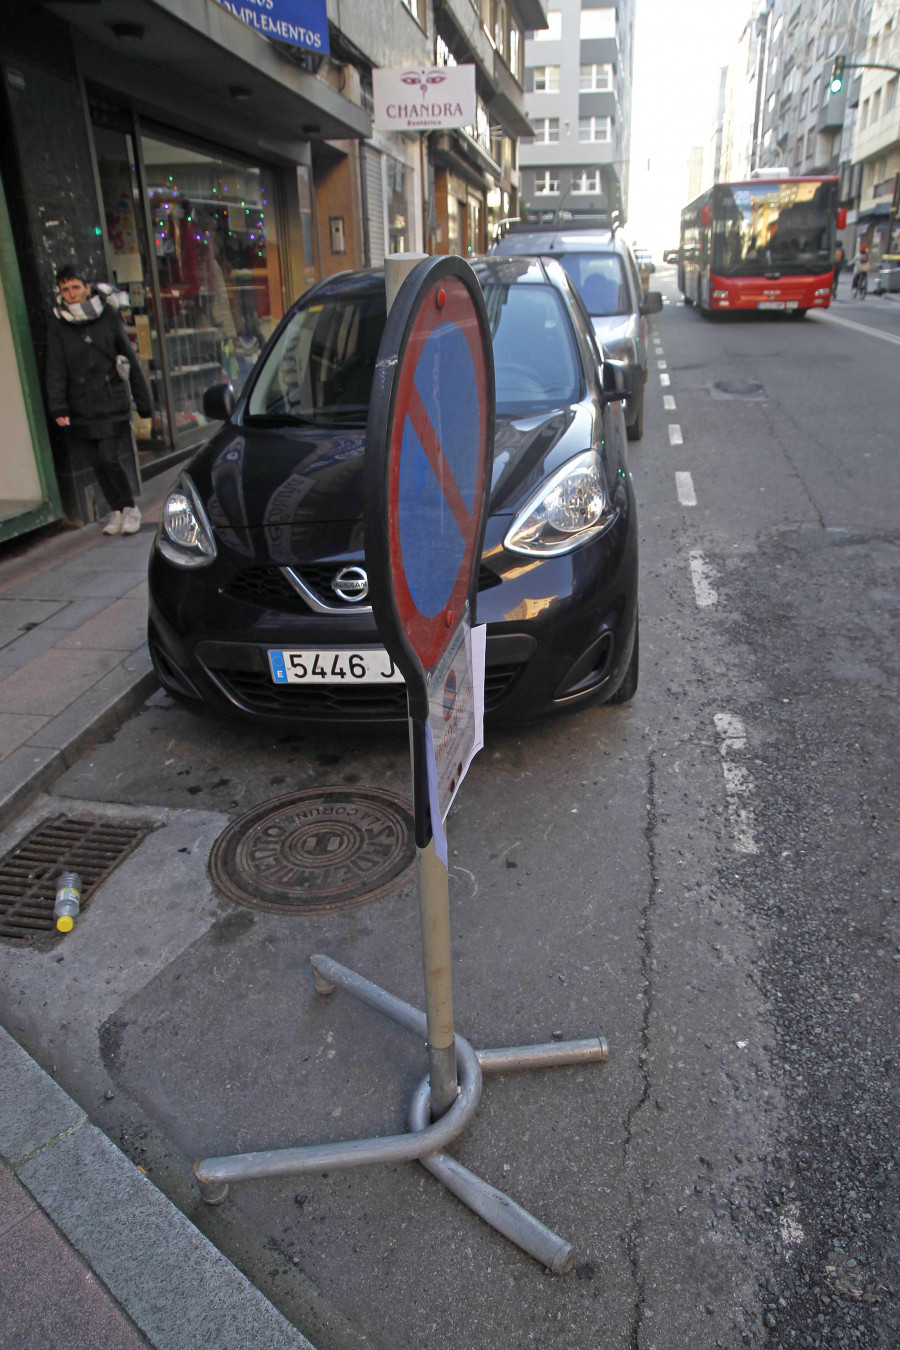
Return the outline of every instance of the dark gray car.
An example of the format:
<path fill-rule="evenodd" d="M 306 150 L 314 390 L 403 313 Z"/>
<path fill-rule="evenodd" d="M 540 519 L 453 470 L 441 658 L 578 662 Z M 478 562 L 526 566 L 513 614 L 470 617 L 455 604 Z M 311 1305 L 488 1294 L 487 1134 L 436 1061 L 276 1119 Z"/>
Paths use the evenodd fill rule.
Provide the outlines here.
<path fill-rule="evenodd" d="M 579 226 L 576 220 L 550 224 L 514 223 L 490 251 L 491 255 L 529 255 L 552 256 L 560 261 L 578 289 L 589 313 L 596 336 L 606 354 L 625 363 L 631 372 L 632 393 L 624 407 L 628 439 L 639 440 L 643 432 L 643 401 L 648 362 L 646 317 L 663 309 L 661 293 L 654 291 L 643 292 L 638 268 L 631 250 L 621 232 L 614 227 Z"/>

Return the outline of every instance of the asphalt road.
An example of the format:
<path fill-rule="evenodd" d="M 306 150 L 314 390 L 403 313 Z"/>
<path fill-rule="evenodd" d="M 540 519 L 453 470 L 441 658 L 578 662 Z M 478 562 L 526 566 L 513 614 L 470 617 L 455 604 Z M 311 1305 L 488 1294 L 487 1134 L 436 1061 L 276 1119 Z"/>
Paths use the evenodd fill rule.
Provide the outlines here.
<path fill-rule="evenodd" d="M 590 710 L 517 733 L 492 733 L 449 817 L 456 1026 L 478 1046 L 604 1034 L 611 1046 L 607 1065 L 490 1079 L 476 1120 L 454 1152 L 578 1246 L 575 1273 L 556 1280 L 474 1218 L 415 1164 L 235 1186 L 225 1206 L 207 1209 L 190 1186 L 190 1162 L 199 1155 L 399 1131 L 424 1065 L 419 1045 L 347 998 L 315 995 L 305 958 L 323 950 L 416 1004 L 422 996 L 414 878 L 374 904 L 330 915 L 284 918 L 235 906 L 216 893 L 206 871 L 210 845 L 234 815 L 292 788 L 365 784 L 409 792 L 405 739 L 260 735 L 199 722 L 160 696 L 54 786 L 54 803 L 155 821 L 157 828 L 95 898 L 83 924 L 53 953 L 0 952 L 0 1019 L 48 1064 L 89 1113 L 321 1349 L 478 1350 L 533 1346 L 588 1350 L 695 1350 L 707 1346 L 891 1348 L 898 1344 L 897 1001 L 900 931 L 896 900 L 898 514 L 896 373 L 900 302 L 870 298 L 798 322 L 771 315 L 708 321 L 678 303 L 671 268 L 657 273 L 669 303 L 657 320 L 643 442 L 631 447 L 642 532 L 642 687 L 630 707 Z"/>

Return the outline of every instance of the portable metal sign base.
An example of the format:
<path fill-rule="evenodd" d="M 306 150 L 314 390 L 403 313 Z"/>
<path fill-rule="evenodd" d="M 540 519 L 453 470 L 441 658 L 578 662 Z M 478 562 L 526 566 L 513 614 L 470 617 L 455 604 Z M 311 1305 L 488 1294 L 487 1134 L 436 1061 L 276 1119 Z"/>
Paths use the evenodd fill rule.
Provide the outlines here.
<path fill-rule="evenodd" d="M 409 1113 L 410 1133 L 405 1134 L 212 1158 L 196 1163 L 194 1169 L 202 1198 L 212 1205 L 226 1200 L 229 1182 L 315 1172 L 325 1169 L 418 1160 L 477 1215 L 557 1275 L 569 1272 L 576 1257 L 572 1246 L 510 1198 L 443 1152 L 459 1136 L 476 1111 L 481 1097 L 483 1076 L 521 1070 L 602 1062 L 609 1056 L 604 1038 L 475 1051 L 468 1041 L 456 1035 L 455 1046 L 460 1079 L 459 1090 L 451 1107 L 436 1121 L 430 1122 L 430 1081 L 426 1075 L 412 1097 Z M 426 1037 L 426 1015 L 325 955 L 315 955 L 310 959 L 318 992 L 329 995 L 337 986 L 419 1037 Z"/>
<path fill-rule="evenodd" d="M 504 1194 L 444 1154 L 477 1110 L 484 1074 L 605 1061 L 609 1053 L 604 1038 L 477 1051 L 453 1029 L 448 868 L 443 820 L 479 740 L 474 708 L 482 694 L 470 660 L 493 452 L 494 382 L 491 330 L 483 295 L 473 269 L 458 256 L 417 260 L 392 303 L 376 363 L 367 428 L 365 550 L 372 606 L 382 641 L 404 676 L 408 697 L 425 1003 L 423 1013 L 326 956 L 311 957 L 317 990 L 328 995 L 338 986 L 426 1041 L 429 1072 L 412 1098 L 408 1134 L 211 1158 L 194 1164 L 202 1199 L 221 1204 L 231 1182 L 382 1162 L 419 1161 L 482 1218 L 556 1274 L 565 1274 L 574 1262 L 574 1248 Z"/>

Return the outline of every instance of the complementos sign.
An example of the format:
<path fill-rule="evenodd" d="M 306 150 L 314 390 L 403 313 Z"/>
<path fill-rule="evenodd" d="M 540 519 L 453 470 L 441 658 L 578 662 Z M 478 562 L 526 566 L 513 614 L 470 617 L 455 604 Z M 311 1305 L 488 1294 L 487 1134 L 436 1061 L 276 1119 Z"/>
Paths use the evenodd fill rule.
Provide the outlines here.
<path fill-rule="evenodd" d="M 231 13 L 264 36 L 325 54 L 329 52 L 326 0 L 219 0 L 220 4 Z"/>
<path fill-rule="evenodd" d="M 396 131 L 422 129 L 467 127 L 474 124 L 476 118 L 475 69 L 472 64 L 442 67 L 373 70 L 374 123 L 375 129 Z"/>

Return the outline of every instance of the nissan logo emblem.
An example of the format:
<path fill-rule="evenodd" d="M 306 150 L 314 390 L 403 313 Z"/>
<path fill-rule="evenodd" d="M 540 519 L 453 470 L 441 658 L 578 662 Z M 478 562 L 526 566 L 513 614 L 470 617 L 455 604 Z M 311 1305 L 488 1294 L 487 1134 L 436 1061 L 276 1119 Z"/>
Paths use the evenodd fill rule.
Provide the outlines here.
<path fill-rule="evenodd" d="M 366 572 L 362 567 L 352 566 L 343 569 L 336 574 L 331 583 L 333 590 L 344 600 L 355 603 L 365 599 L 368 593 L 368 581 Z"/>

